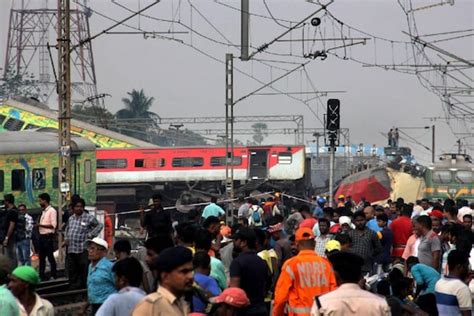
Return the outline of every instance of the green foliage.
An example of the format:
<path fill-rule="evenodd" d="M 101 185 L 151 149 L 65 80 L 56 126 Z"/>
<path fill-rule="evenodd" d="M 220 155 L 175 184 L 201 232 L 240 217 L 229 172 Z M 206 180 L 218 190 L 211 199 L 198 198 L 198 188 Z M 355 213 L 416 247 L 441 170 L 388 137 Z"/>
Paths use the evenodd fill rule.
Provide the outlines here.
<path fill-rule="evenodd" d="M 155 113 L 150 111 L 155 98 L 146 96 L 143 89 L 137 90 L 133 89 L 131 92 L 127 92 L 128 98 L 121 98 L 125 106 L 115 114 L 115 118 L 120 119 L 149 119 L 150 123 L 149 126 L 143 126 L 142 130 L 125 129 L 121 128 L 117 131 L 135 138 L 139 139 L 161 146 L 191 146 L 206 145 L 206 139 L 200 135 L 188 130 L 180 130 L 178 135 L 175 130 L 167 130 L 161 129 L 157 132 L 156 125 L 150 120 L 160 117 Z"/>
<path fill-rule="evenodd" d="M 35 98 L 39 98 L 40 94 L 39 81 L 35 80 L 33 75 L 24 74 L 18 74 L 14 71 L 8 70 L 5 74 L 1 81 L 0 88 L 0 97 L 5 98 L 16 96 L 30 97 Z"/>
<path fill-rule="evenodd" d="M 264 139 L 264 138 L 268 136 L 267 129 L 267 124 L 263 123 L 256 123 L 251 126 L 254 132 L 253 139 L 256 145 L 261 145 Z"/>
<path fill-rule="evenodd" d="M 73 117 L 83 121 L 87 121 L 91 117 L 97 120 L 109 120 L 114 118 L 114 115 L 104 107 L 95 105 L 88 106 L 83 104 L 75 104 L 72 108 Z"/>
<path fill-rule="evenodd" d="M 154 118 L 159 116 L 156 113 L 149 111 L 154 101 L 154 97 L 147 97 L 145 94 L 143 89 L 137 90 L 133 89 L 131 92 L 127 92 L 128 98 L 122 98 L 125 108 L 118 111 L 115 116 L 120 119 L 146 118 Z"/>

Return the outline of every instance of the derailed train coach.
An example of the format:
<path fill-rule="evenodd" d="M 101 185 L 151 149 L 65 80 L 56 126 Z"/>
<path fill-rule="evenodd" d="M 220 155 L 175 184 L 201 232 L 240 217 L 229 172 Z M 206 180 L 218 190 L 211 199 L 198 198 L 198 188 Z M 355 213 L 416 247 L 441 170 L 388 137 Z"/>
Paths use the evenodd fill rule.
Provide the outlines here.
<path fill-rule="evenodd" d="M 97 149 L 97 175 L 98 199 L 104 201 L 114 201 L 117 205 L 136 204 L 147 200 L 153 192 L 162 192 L 168 198 L 180 198 L 185 191 L 189 196 L 221 195 L 225 194 L 226 166 L 226 149 L 222 147 L 185 147 L 181 148 L 148 148 L 126 149 Z M 287 192 L 303 192 L 305 187 L 306 163 L 305 146 L 285 146 L 266 146 L 234 147 L 233 170 L 234 186 L 237 193 L 242 195 L 254 190 L 264 191 L 269 190 L 277 190 Z M 232 163 L 229 157 L 228 164 Z"/>

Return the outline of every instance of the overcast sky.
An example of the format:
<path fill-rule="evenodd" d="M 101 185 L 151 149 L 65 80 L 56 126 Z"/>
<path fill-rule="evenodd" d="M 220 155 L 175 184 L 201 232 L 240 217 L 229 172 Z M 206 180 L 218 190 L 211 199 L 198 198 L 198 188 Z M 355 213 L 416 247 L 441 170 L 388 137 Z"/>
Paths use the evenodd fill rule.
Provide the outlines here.
<path fill-rule="evenodd" d="M 410 52 L 403 44 L 394 44 L 393 51 L 390 43 L 371 38 L 366 45 L 358 45 L 346 50 L 347 61 L 331 55 L 324 61 L 317 59 L 305 67 L 316 89 L 347 91 L 320 98 L 324 106 L 328 97 L 339 98 L 341 102 L 342 127 L 350 128 L 351 143 L 386 145 L 385 133 L 393 126 L 419 127 L 436 124 L 437 132 L 437 153 L 454 151 L 456 138 L 444 122 L 439 120 L 434 122 L 424 118 L 444 115 L 439 98 L 423 87 L 415 76 L 377 68 L 363 67 L 349 58 L 355 58 L 370 63 L 402 63 Z M 156 99 L 152 110 L 164 117 L 224 116 L 225 88 L 224 65 L 179 42 L 160 39 L 145 39 L 140 35 L 103 35 L 93 41 L 93 45 L 99 92 L 113 95 L 107 101 L 107 106 L 113 113 L 122 107 L 120 99 L 130 90 L 143 88 L 146 94 Z M 164 0 L 145 13 L 152 16 L 170 20 L 178 20 L 211 39 L 240 44 L 240 13 L 211 0 L 175 1 Z M 406 17 L 396 0 L 337 0 L 327 8 L 338 20 L 372 35 L 396 41 L 408 41 Z M 470 0 L 455 0 L 455 6 L 446 5 L 416 12 L 416 18 L 419 34 L 424 34 L 469 29 L 474 29 L 474 2 Z M 268 115 L 303 114 L 305 127 L 321 127 L 321 123 L 305 104 L 282 95 L 252 96 L 235 105 L 235 115 Z M 245 62 L 235 59 L 234 66 L 266 82 L 284 73 L 280 68 L 291 69 L 308 60 L 292 56 L 277 56 L 264 53 L 255 55 L 256 59 L 277 59 L 286 63 L 267 63 L 271 68 L 256 61 Z M 319 7 L 304 0 L 267 0 L 268 6 L 275 18 L 299 22 Z M 240 54 L 238 49 L 207 40 L 194 33 L 175 34 L 174 37 L 224 62 L 226 53 Z M 256 47 L 269 42 L 287 29 L 269 19 L 251 16 L 251 44 Z M 275 84 L 278 89 L 291 92 L 306 92 L 313 91 L 304 71 L 297 71 Z M 183 27 L 142 17 L 129 20 L 128 25 L 150 31 L 190 31 Z M 440 43 L 441 47 L 467 59 L 474 59 L 473 36 L 458 40 Z M 118 20 L 131 14 L 110 1 L 94 0 L 88 2 L 92 9 L 109 17 Z M 235 71 L 235 100 L 258 88 L 261 84 Z M 302 56 L 302 42 L 286 43 L 271 45 L 267 51 Z M 0 4 L 0 36 L 6 44 L 10 1 L 2 0 Z M 94 12 L 90 20 L 92 34 L 96 34 L 114 23 Z M 329 18 L 324 18 L 320 28 L 325 37 L 342 36 Z M 406 130 L 410 135 L 430 147 L 431 137 L 429 130 Z M 283 39 L 299 39 L 314 35 L 314 28 L 307 27 L 293 31 Z M 269 13 L 261 0 L 250 0 L 250 12 L 268 17 Z M 421 162 L 429 162 L 431 153 L 419 147 L 402 141 L 401 145 L 410 145 Z M 133 10 L 145 7 L 151 0 L 131 1 L 115 1 Z M 316 100 L 308 104 L 321 119 L 325 110 Z M 269 136 L 271 142 L 290 142 L 294 138 L 290 136 Z M 413 0 L 415 7 L 442 2 L 440 0 Z M 218 0 L 238 8 L 241 1 Z M 220 34 L 200 16 L 199 11 L 219 30 Z M 113 31 L 134 31 L 130 28 L 120 27 Z M 322 43 L 316 42 L 313 50 L 322 49 Z M 328 42 L 326 49 L 342 43 Z M 350 36 L 359 37 L 363 34 L 352 31 Z M 6 50 L 2 47 L 0 55 L 3 61 Z M 344 50 L 336 50 L 338 56 L 344 56 Z M 307 52 L 313 43 L 305 43 Z M 189 129 L 206 127 L 187 125 Z M 31 0 L 35 6 L 43 2 Z M 306 99 L 309 95 L 294 95 Z M 223 128 L 223 126 L 207 126 L 211 128 Z M 49 0 L 50 7 L 57 2 Z M 274 92 L 270 88 L 261 92 Z M 248 128 L 247 124 L 235 128 Z M 269 128 L 280 127 L 274 123 Z M 453 128 L 461 126 L 453 122 Z M 196 7 L 192 11 L 189 3 Z"/>

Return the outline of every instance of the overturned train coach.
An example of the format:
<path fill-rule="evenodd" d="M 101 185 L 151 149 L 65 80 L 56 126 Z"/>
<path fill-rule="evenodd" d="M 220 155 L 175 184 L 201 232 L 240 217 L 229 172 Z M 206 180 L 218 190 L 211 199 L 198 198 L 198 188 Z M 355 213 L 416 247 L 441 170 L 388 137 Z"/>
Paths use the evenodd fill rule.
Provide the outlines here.
<path fill-rule="evenodd" d="M 97 149 L 97 172 L 98 200 L 103 201 L 114 201 L 119 208 L 125 208 L 129 205 L 146 202 L 153 192 L 163 192 L 166 197 L 172 199 L 183 197 L 183 191 L 192 199 L 212 195 L 218 196 L 225 193 L 226 171 L 226 149 L 222 147 L 202 147 L 115 149 Z M 255 147 L 234 147 L 233 169 L 234 187 L 238 195 L 255 190 L 263 191 L 270 190 L 280 190 L 288 192 L 303 192 L 305 185 L 309 180 L 304 176 L 309 174 L 305 168 L 310 165 L 305 163 L 305 146 L 257 146 Z"/>

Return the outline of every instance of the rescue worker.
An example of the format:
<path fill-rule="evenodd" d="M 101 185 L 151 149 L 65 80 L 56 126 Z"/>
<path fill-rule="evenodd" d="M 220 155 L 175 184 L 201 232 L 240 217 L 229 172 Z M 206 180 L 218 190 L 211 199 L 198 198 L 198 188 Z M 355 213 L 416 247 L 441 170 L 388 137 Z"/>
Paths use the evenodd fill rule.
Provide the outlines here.
<path fill-rule="evenodd" d="M 316 254 L 315 250 L 315 237 L 312 230 L 308 228 L 300 228 L 296 231 L 295 238 L 299 252 L 298 255 L 286 261 L 283 266 L 275 290 L 273 316 L 281 316 L 285 315 L 285 305 L 288 316 L 309 316 L 311 311 L 315 296 L 321 295 L 336 289 L 337 285 L 335 275 L 331 266 L 328 260 Z"/>

